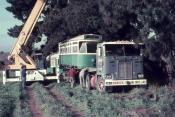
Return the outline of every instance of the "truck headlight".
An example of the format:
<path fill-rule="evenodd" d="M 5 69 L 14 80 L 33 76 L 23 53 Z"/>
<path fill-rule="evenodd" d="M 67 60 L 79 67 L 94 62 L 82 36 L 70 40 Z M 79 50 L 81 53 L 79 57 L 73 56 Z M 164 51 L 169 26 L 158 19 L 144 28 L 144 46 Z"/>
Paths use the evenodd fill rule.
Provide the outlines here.
<path fill-rule="evenodd" d="M 105 78 L 108 79 L 112 79 L 112 75 L 110 74 L 106 74 Z"/>
<path fill-rule="evenodd" d="M 140 73 L 136 75 L 138 76 L 136 77 L 140 78 L 144 78 L 144 75 Z"/>

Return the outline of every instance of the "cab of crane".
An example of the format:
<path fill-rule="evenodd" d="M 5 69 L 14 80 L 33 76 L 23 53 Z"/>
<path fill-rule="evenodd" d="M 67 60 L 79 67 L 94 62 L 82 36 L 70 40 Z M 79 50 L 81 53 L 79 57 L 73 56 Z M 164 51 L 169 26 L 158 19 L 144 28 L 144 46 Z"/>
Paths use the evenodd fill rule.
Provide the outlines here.
<path fill-rule="evenodd" d="M 37 69 L 44 69 L 44 60 L 43 53 L 39 52 L 40 53 L 34 53 L 33 52 L 32 57 L 36 64 Z"/>

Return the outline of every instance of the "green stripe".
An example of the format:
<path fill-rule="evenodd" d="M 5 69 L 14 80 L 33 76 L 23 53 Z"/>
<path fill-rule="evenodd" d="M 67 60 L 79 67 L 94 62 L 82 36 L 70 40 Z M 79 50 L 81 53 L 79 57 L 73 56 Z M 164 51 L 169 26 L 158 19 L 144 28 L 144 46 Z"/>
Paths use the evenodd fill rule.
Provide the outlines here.
<path fill-rule="evenodd" d="M 96 55 L 60 55 L 60 64 L 64 65 L 75 66 L 79 68 L 79 69 L 87 67 L 94 67 L 94 63 L 95 61 L 94 62 L 91 60 L 95 60 L 96 57 Z"/>

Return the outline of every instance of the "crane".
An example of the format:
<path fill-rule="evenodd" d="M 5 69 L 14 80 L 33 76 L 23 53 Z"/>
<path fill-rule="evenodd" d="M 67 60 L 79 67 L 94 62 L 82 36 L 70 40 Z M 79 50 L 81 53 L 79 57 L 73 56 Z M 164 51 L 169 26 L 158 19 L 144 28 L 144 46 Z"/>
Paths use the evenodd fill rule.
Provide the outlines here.
<path fill-rule="evenodd" d="M 24 48 L 25 48 L 28 42 L 30 36 L 38 19 L 46 4 L 46 1 L 48 0 L 36 0 L 36 2 L 31 12 L 18 37 L 10 52 L 9 58 L 11 63 L 10 64 L 6 66 L 6 70 L 4 71 L 3 72 L 3 84 L 5 84 L 7 82 L 21 81 L 20 72 L 21 65 L 25 65 L 27 70 L 26 82 L 27 81 L 36 81 L 51 80 L 56 79 L 58 83 L 59 81 L 59 77 L 58 79 L 59 73 L 58 69 L 56 69 L 50 66 L 50 70 L 49 68 L 45 69 L 40 69 L 38 70 L 35 62 L 30 55 L 28 55 Z M 69 0 L 65 2 L 67 2 L 67 4 L 69 4 Z M 57 58 L 56 60 L 58 60 Z"/>
<path fill-rule="evenodd" d="M 31 34 L 36 23 L 45 5 L 45 0 L 37 0 L 34 7 L 31 12 L 27 20 L 18 37 L 15 44 L 13 46 L 10 53 L 10 57 L 9 58 L 14 61 L 13 62 L 12 64 L 7 65 L 7 69 L 20 69 L 21 65 L 21 64 L 25 65 L 27 69 L 36 69 L 36 65 L 32 58 L 24 51 L 22 47 L 25 47 Z"/>
<path fill-rule="evenodd" d="M 25 65 L 27 70 L 27 78 L 26 80 L 28 81 L 43 80 L 45 76 L 43 75 L 42 71 L 38 71 L 36 67 L 36 65 L 33 59 L 26 53 L 24 48 L 28 42 L 30 36 L 39 17 L 40 16 L 43 9 L 46 3 L 46 1 L 44 0 L 36 0 L 36 2 L 31 12 L 18 37 L 10 52 L 9 59 L 11 60 L 9 65 L 8 63 L 7 67 L 6 65 L 6 69 L 7 70 L 3 71 L 3 84 L 5 84 L 7 82 L 19 81 L 21 80 L 20 75 L 20 71 L 21 65 Z M 45 72 L 44 70 L 43 72 Z"/>

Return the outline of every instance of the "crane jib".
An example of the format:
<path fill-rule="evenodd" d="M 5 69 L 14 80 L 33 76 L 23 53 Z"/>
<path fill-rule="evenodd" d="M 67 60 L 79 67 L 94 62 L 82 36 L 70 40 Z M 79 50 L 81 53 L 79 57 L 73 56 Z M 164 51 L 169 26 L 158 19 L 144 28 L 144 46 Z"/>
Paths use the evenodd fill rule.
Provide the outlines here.
<path fill-rule="evenodd" d="M 18 56 L 23 50 L 22 51 L 22 46 L 24 46 L 25 47 L 31 34 L 36 23 L 39 17 L 40 16 L 43 9 L 45 5 L 45 0 L 37 0 L 28 18 L 27 19 L 26 24 L 25 22 L 24 26 L 21 31 L 16 41 L 11 50 L 10 55 L 13 59 L 18 59 L 19 60 L 18 58 L 22 59 L 24 58 L 22 58 L 19 56 Z M 15 60 L 15 63 L 12 64 L 14 64 L 18 66 L 19 66 L 19 62 L 21 61 L 16 62 L 18 61 Z M 27 60 L 32 62 L 31 65 L 34 65 L 35 64 L 33 60 Z M 30 57 L 28 57 L 28 59 L 33 59 Z M 25 64 L 25 63 L 26 62 L 22 63 Z M 26 64 L 27 66 L 27 63 Z"/>

